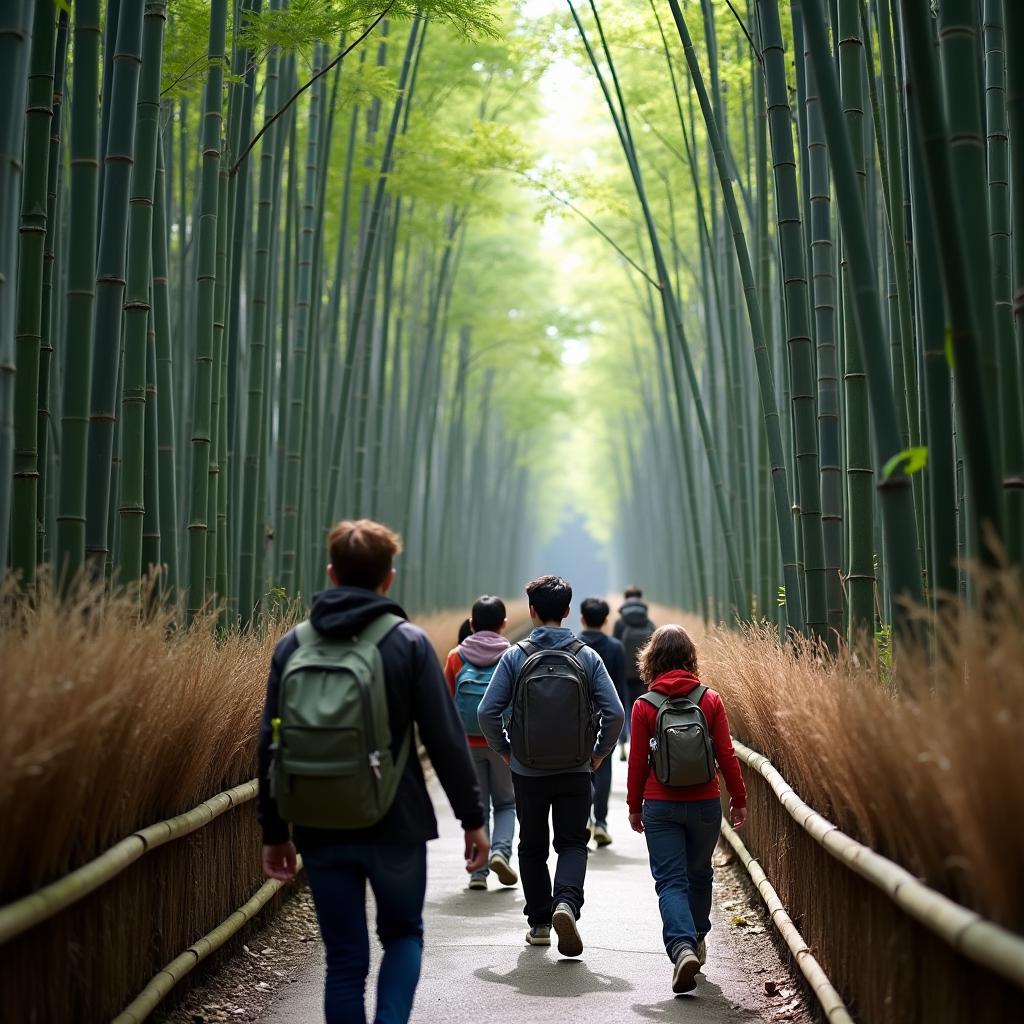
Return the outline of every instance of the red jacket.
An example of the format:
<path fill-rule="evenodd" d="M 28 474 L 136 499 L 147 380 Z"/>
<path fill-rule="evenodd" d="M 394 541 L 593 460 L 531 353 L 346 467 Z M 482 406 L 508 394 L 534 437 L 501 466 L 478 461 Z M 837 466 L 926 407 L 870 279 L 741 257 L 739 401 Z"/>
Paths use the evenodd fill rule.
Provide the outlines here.
<path fill-rule="evenodd" d="M 645 700 L 636 700 L 632 709 L 627 789 L 627 805 L 630 813 L 641 813 L 643 799 L 692 801 L 721 797 L 718 776 L 701 786 L 671 787 L 663 785 L 649 768 L 649 742 L 655 731 L 657 710 Z M 725 707 L 718 693 L 708 688 L 699 703 L 711 733 L 716 761 L 734 806 L 746 806 L 746 790 L 739 764 L 731 739 Z M 650 686 L 650 690 L 675 696 L 687 694 L 701 684 L 696 675 L 683 670 L 675 670 L 658 676 Z"/>

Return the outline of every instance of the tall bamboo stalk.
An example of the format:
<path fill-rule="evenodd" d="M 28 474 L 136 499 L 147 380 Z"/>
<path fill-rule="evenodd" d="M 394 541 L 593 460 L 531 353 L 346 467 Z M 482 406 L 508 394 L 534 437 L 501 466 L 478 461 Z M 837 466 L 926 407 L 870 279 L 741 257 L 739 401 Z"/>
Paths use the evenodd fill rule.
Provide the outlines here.
<path fill-rule="evenodd" d="M 196 287 L 197 310 L 195 372 L 192 411 L 192 476 L 188 526 L 189 538 L 188 614 L 190 618 L 199 612 L 205 602 L 206 554 L 210 452 L 212 428 L 214 304 L 221 139 L 223 74 L 228 0 L 212 0 L 208 50 L 209 69 L 204 98 L 202 139 L 202 174 L 198 240 Z"/>
<path fill-rule="evenodd" d="M 58 500 L 56 559 L 59 574 L 71 580 L 85 562 L 87 456 L 93 344 L 97 222 L 98 140 L 99 128 L 95 115 L 95 98 L 99 89 L 99 66 L 101 33 L 99 0 L 79 0 L 75 7 L 73 77 L 70 152 L 69 233 L 71 241 L 66 302 L 67 310 L 63 340 L 66 361 L 61 416 L 61 475 Z"/>
<path fill-rule="evenodd" d="M 43 263 L 47 226 L 47 191 L 54 84 L 54 62 L 56 35 L 56 11 L 44 3 L 35 5 L 25 120 L 24 175 L 21 209 L 15 335 L 17 369 L 14 412 L 14 466 L 11 532 L 11 567 L 19 573 L 27 586 L 34 581 L 38 527 L 37 518 L 39 475 L 37 461 L 39 367 L 42 326 Z"/>

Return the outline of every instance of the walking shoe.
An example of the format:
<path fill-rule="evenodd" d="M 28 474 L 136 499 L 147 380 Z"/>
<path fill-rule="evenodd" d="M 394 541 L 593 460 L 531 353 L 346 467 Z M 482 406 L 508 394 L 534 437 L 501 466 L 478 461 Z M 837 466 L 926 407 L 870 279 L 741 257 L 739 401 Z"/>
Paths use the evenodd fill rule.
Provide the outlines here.
<path fill-rule="evenodd" d="M 562 955 L 568 957 L 579 957 L 583 951 L 583 943 L 578 930 L 574 911 L 567 902 L 558 903 L 552 916 L 552 926 L 558 937 L 558 952 Z"/>
<path fill-rule="evenodd" d="M 550 946 L 550 926 L 537 926 L 529 929 L 525 938 L 526 944 L 536 946 Z"/>
<path fill-rule="evenodd" d="M 506 856 L 503 853 L 497 852 L 491 855 L 489 863 L 490 869 L 495 873 L 499 880 L 503 885 L 510 886 L 515 885 L 518 881 L 518 876 L 515 870 L 511 866 Z"/>
<path fill-rule="evenodd" d="M 591 831 L 598 847 L 605 847 L 611 844 L 613 840 L 608 831 L 606 826 L 602 824 L 596 824 Z"/>
<path fill-rule="evenodd" d="M 707 956 L 705 938 L 699 938 L 696 950 L 696 955 L 701 966 L 703 967 L 706 963 Z"/>
<path fill-rule="evenodd" d="M 683 946 L 677 956 L 672 981 L 672 991 L 677 994 L 692 991 L 696 986 L 695 976 L 699 972 L 701 964 L 695 952 L 689 946 Z"/>
<path fill-rule="evenodd" d="M 468 890 L 487 890 L 488 886 L 486 877 L 480 876 L 475 876 L 470 879 L 468 886 Z"/>
<path fill-rule="evenodd" d="M 619 760 L 624 763 L 627 759 L 627 756 L 625 744 L 620 744 L 619 749 Z"/>

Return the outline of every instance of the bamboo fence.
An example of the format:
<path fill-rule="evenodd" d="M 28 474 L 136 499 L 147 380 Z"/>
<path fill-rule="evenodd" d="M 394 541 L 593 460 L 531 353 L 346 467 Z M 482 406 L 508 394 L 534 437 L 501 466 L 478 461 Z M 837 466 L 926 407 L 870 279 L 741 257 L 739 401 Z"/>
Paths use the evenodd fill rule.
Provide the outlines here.
<path fill-rule="evenodd" d="M 801 800 L 769 760 L 738 741 L 733 741 L 737 755 L 766 781 L 782 805 L 797 824 L 834 858 L 882 891 L 905 913 L 934 933 L 966 958 L 1024 989 L 1024 938 L 1004 929 L 927 886 L 905 869 L 853 839 Z"/>

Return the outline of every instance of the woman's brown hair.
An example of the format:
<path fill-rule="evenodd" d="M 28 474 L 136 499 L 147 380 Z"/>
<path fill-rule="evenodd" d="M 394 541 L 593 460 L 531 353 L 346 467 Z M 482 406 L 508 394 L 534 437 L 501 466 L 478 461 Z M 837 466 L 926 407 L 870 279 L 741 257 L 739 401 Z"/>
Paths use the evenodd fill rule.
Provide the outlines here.
<path fill-rule="evenodd" d="M 657 629 L 638 655 L 638 668 L 641 679 L 649 686 L 659 676 L 672 670 L 684 670 L 697 674 L 698 666 L 696 647 L 684 627 L 672 624 L 663 626 Z"/>

